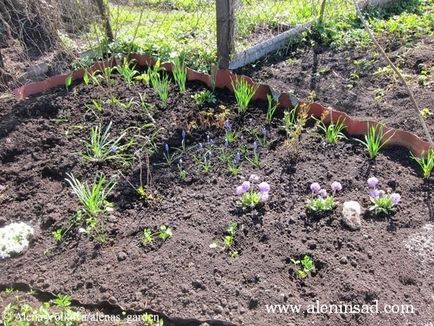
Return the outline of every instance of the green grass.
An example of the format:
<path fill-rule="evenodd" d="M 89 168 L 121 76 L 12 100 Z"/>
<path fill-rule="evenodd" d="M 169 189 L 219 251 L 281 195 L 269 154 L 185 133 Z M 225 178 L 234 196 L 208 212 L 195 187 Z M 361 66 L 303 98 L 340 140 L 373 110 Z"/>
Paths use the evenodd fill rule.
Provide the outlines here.
<path fill-rule="evenodd" d="M 109 5 L 113 30 L 118 41 L 133 41 L 146 52 L 164 60 L 172 60 L 182 53 L 186 53 L 186 65 L 198 69 L 206 71 L 215 63 L 216 53 L 216 17 L 214 0 L 130 0 L 129 5 Z M 281 25 L 295 26 L 318 17 L 321 0 L 241 0 L 236 12 L 235 52 L 239 52 L 253 45 L 249 36 L 261 27 L 273 29 Z M 434 35 L 434 3 L 429 0 L 412 0 L 403 5 L 399 5 L 386 11 L 372 11 L 366 14 L 373 30 L 382 39 L 397 40 L 405 44 L 426 35 Z M 324 19 L 325 25 L 322 30 L 316 29 L 307 36 L 319 38 L 325 43 L 338 48 L 349 48 L 354 47 L 367 48 L 372 46 L 371 41 L 357 17 L 351 2 L 344 0 L 328 0 Z M 88 39 L 95 39 L 95 35 L 88 35 Z M 142 18 L 140 11 L 144 8 Z M 137 24 L 141 16 L 141 24 Z"/>

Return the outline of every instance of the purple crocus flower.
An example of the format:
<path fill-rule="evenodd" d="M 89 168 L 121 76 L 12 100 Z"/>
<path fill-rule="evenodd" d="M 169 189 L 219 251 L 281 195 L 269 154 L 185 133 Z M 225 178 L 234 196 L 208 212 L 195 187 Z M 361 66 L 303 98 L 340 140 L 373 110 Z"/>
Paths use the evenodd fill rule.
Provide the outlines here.
<path fill-rule="evenodd" d="M 268 201 L 269 199 L 269 192 L 261 192 L 260 195 L 260 201 L 263 203 Z"/>
<path fill-rule="evenodd" d="M 164 145 L 164 151 L 167 153 L 169 153 L 169 146 L 166 142 Z"/>
<path fill-rule="evenodd" d="M 270 190 L 270 186 L 267 182 L 263 182 L 258 185 L 258 187 L 260 192 L 263 193 L 268 193 Z"/>
<path fill-rule="evenodd" d="M 328 195 L 326 190 L 325 189 L 321 189 L 318 191 L 318 195 L 322 198 L 326 198 Z"/>
<path fill-rule="evenodd" d="M 368 179 L 367 182 L 369 187 L 373 189 L 376 188 L 376 187 L 379 182 L 379 181 L 376 177 L 372 177 Z"/>
<path fill-rule="evenodd" d="M 310 185 L 310 190 L 311 188 L 312 193 L 318 193 L 321 189 L 321 185 L 320 187 L 319 183 L 315 182 Z"/>
<path fill-rule="evenodd" d="M 248 181 L 244 181 L 241 186 L 243 188 L 244 192 L 245 192 L 249 191 L 250 187 L 250 182 Z"/>
<path fill-rule="evenodd" d="M 339 182 L 336 181 L 331 184 L 331 188 L 333 192 L 334 193 L 338 191 L 341 191 L 342 189 L 342 184 Z"/>
<path fill-rule="evenodd" d="M 236 193 L 237 195 L 241 195 L 245 193 L 246 192 L 243 187 L 242 184 L 240 187 L 239 185 L 236 189 Z"/>
<path fill-rule="evenodd" d="M 380 196 L 380 191 L 376 189 L 371 189 L 369 193 L 371 198 L 378 199 Z"/>
<path fill-rule="evenodd" d="M 394 193 L 390 195 L 390 198 L 393 204 L 394 205 L 398 205 L 400 203 L 401 199 L 401 195 L 397 193 Z"/>

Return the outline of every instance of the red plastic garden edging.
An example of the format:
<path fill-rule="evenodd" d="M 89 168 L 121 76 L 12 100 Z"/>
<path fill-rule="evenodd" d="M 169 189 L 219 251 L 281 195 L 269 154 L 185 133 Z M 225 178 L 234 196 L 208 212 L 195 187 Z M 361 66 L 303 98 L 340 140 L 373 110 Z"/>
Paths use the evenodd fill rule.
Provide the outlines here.
<path fill-rule="evenodd" d="M 248 83 L 257 87 L 253 100 L 267 100 L 267 95 L 272 94 L 272 89 L 269 85 L 255 83 L 251 78 L 235 74 L 228 70 L 218 70 L 214 76 L 196 71 L 187 67 L 189 81 L 199 81 L 210 87 L 215 83 L 215 87 L 223 89 L 224 87 L 233 92 L 232 82 L 236 79 L 241 78 L 245 79 Z M 346 125 L 346 131 L 349 135 L 356 136 L 365 135 L 370 127 L 380 125 L 380 123 L 372 121 L 355 119 L 349 116 L 345 113 L 338 111 L 315 102 L 310 105 L 309 114 L 319 119 L 322 117 L 325 123 L 336 122 L 340 121 Z M 413 133 L 393 128 L 385 127 L 384 132 L 391 136 L 387 144 L 389 146 L 395 145 L 404 147 L 411 151 L 414 155 L 419 157 L 430 149 L 430 144 Z M 14 94 L 17 100 L 20 101 L 32 95 L 39 94 L 59 86 L 65 85 L 65 81 L 71 74 L 63 74 L 48 78 L 48 79 L 22 86 L 14 90 Z M 86 69 L 90 74 L 105 67 L 112 67 L 116 65 L 116 60 L 112 59 L 96 63 L 89 68 L 76 70 L 72 72 L 72 81 L 82 79 Z M 149 56 L 141 54 L 131 54 L 129 59 L 134 59 L 139 66 L 151 66 L 155 64 L 156 60 Z M 291 101 L 291 96 L 287 93 L 282 93 L 279 97 L 279 106 L 283 108 L 289 108 L 292 106 Z M 173 63 L 163 63 L 162 67 L 171 72 L 173 68 Z"/>

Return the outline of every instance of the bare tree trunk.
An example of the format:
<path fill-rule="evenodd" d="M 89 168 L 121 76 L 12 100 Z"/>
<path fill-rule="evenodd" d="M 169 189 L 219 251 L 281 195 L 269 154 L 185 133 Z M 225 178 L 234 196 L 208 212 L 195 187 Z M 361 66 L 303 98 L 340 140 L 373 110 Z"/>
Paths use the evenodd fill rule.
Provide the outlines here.
<path fill-rule="evenodd" d="M 96 3 L 98 7 L 99 12 L 104 24 L 106 35 L 108 42 L 112 42 L 114 40 L 114 36 L 110 22 L 110 18 L 109 18 L 107 9 L 105 3 L 104 5 L 104 0 L 95 0 Z"/>

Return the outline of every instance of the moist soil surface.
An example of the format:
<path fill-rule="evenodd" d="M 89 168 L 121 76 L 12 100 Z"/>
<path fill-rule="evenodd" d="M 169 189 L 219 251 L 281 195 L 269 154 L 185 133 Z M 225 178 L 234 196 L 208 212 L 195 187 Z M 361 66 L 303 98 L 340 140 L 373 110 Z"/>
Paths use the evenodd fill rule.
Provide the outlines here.
<path fill-rule="evenodd" d="M 302 98 L 309 97 L 314 90 L 315 97 L 323 104 L 356 117 L 372 119 L 382 122 L 390 126 L 414 132 L 425 138 L 419 119 L 405 87 L 374 48 L 362 49 L 356 47 L 342 50 L 319 45 L 300 47 L 289 55 L 275 55 L 240 69 L 237 72 L 251 77 L 258 82 L 262 82 L 271 86 L 281 92 L 291 92 Z M 397 40 L 379 41 L 383 44 L 387 44 L 386 50 L 389 57 L 399 68 L 414 94 L 420 109 L 429 108 L 433 113 L 434 93 L 434 41 L 431 37 L 415 41 L 403 47 Z M 426 121 L 432 136 L 434 133 L 434 115 L 429 115 Z"/>
<path fill-rule="evenodd" d="M 432 185 L 421 178 L 419 170 L 405 149 L 389 148 L 382 151 L 375 161 L 370 161 L 359 143 L 349 139 L 333 145 L 326 144 L 322 135 L 310 127 L 303 132 L 299 142 L 288 144 L 285 135 L 280 129 L 282 114 L 278 113 L 268 131 L 267 144 L 259 144 L 261 168 L 254 167 L 247 159 L 252 157 L 252 145 L 264 124 L 266 103 L 254 102 L 243 117 L 237 115 L 233 96 L 225 91 L 216 90 L 217 102 L 210 107 L 215 113 L 210 116 L 208 107 L 198 107 L 190 98 L 204 87 L 191 82 L 183 95 L 172 86 L 168 103 L 165 108 L 149 86 L 136 83 L 129 87 L 116 75 L 113 87 L 74 85 L 70 91 L 60 88 L 18 103 L 4 102 L 0 111 L 1 225 L 17 221 L 27 222 L 37 230 L 28 252 L 21 256 L 1 261 L 0 286 L 10 286 L 17 282 L 24 283 L 42 291 L 68 294 L 83 303 L 94 304 L 105 301 L 130 309 L 151 309 L 172 317 L 203 320 L 220 320 L 237 325 L 425 325 L 434 319 L 432 295 L 434 283 L 432 268 L 417 251 L 407 250 L 408 240 L 433 219 Z M 78 231 L 79 226 L 72 227 L 60 244 L 51 235 L 55 229 L 66 226 L 80 205 L 65 179 L 68 173 L 89 184 L 99 173 L 118 183 L 109 198 L 115 209 L 98 216 L 106 237 L 103 243 Z M 367 210 L 363 214 L 360 231 L 352 231 L 341 222 L 342 203 L 348 200 L 358 200 L 366 210 L 370 202 L 365 180 L 374 175 L 379 178 L 382 189 L 400 193 L 403 201 L 391 218 L 372 216 Z M 91 128 L 98 125 L 106 126 L 110 123 L 113 137 L 126 132 L 125 140 L 135 140 L 130 150 L 134 158 L 127 166 L 111 161 L 101 163 L 85 161 L 82 154 Z M 234 189 L 253 173 L 271 185 L 270 200 L 258 209 L 246 212 L 239 208 Z M 305 202 L 310 196 L 309 185 L 317 181 L 329 190 L 331 181 L 340 181 L 344 187 L 336 196 L 338 204 L 334 211 L 320 218 L 305 212 Z M 240 136 L 225 151 L 242 154 L 240 175 L 232 176 L 219 158 L 224 147 L 223 119 L 229 118 Z M 309 313 L 304 310 L 317 301 L 321 304 L 374 305 L 378 299 L 379 313 L 365 314 Z M 169 143 L 171 153 L 181 146 L 181 129 L 187 130 L 186 151 L 182 156 L 187 176 L 183 181 L 179 176 L 177 164 L 166 165 L 163 155 L 163 143 Z M 234 245 L 239 257 L 231 257 L 229 251 L 209 247 L 216 240 L 222 240 L 230 222 L 239 223 Z M 114 95 L 123 101 L 133 98 L 138 103 L 127 109 L 107 104 L 101 114 L 87 108 L 92 100 L 107 99 Z M 157 240 L 151 245 L 142 244 L 143 228 L 157 229 L 161 225 L 171 226 L 174 235 L 165 241 Z M 310 254 L 317 269 L 304 280 L 297 278 L 291 258 L 299 258 Z M 203 155 L 198 146 L 200 142 L 211 154 L 211 171 L 207 175 L 191 157 Z M 273 304 L 300 304 L 300 313 L 269 313 L 266 306 Z M 374 117 L 392 117 L 392 122 L 398 121 L 390 106 L 378 105 L 370 114 Z M 156 149 L 146 165 L 145 144 L 157 128 Z M 332 91 L 322 87 L 327 102 L 346 99 L 342 88 Z M 136 193 L 134 187 L 140 186 L 141 169 L 143 183 L 153 199 L 142 200 Z M 415 313 L 408 313 L 408 307 L 400 308 L 400 313 L 384 313 L 384 305 L 412 305 Z M 355 109 L 366 105 L 361 95 L 347 101 Z M 139 104 L 139 92 L 146 100 L 151 118 Z M 289 80 L 288 85 L 304 85 L 307 79 Z M 278 76 L 290 76 L 296 72 L 287 69 Z M 389 97 L 406 101 L 395 92 Z M 153 181 L 146 185 L 148 171 Z M 280 79 L 270 76 L 272 83 Z"/>

